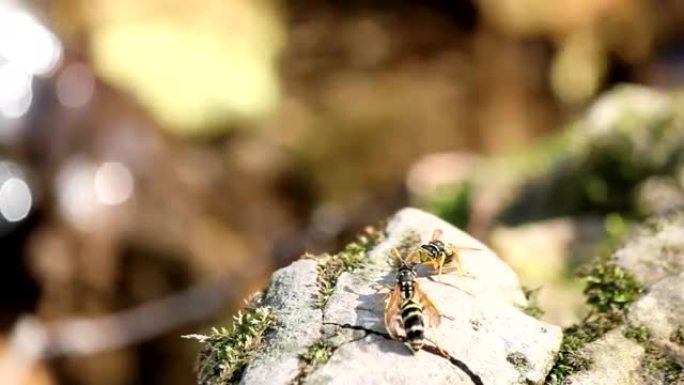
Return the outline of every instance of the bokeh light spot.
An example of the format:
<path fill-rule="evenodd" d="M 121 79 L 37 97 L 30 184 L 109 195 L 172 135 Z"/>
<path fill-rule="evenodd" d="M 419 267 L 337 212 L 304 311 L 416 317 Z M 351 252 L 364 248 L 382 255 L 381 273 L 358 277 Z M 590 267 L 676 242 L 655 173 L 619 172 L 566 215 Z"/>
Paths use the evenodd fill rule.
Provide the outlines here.
<path fill-rule="evenodd" d="M 52 71 L 60 62 L 62 55 L 62 47 L 55 35 L 42 25 L 30 15 L 20 10 L 12 9 L 0 10 L 0 56 L 10 62 L 14 63 L 32 75 L 44 75 Z"/>
<path fill-rule="evenodd" d="M 12 63 L 7 62 L 0 65 L 0 113 L 7 118 L 14 119 L 23 116 L 28 110 L 30 106 L 32 98 L 32 88 L 31 90 L 32 79 L 31 75 Z"/>
<path fill-rule="evenodd" d="M 123 203 L 129 199 L 132 194 L 134 185 L 133 178 L 128 168 L 123 164 L 119 162 L 105 162 L 100 166 L 96 172 L 94 182 L 94 187 L 96 196 L 99 202 L 106 205 L 117 205 Z"/>
<path fill-rule="evenodd" d="M 56 87 L 57 98 L 62 105 L 69 108 L 80 108 L 87 104 L 93 96 L 95 88 L 95 80 L 92 72 L 85 64 L 79 63 L 74 63 L 67 66 L 58 77 Z"/>
<path fill-rule="evenodd" d="M 86 228 L 90 225 L 98 207 L 93 189 L 93 183 L 95 170 L 93 166 L 88 162 L 78 159 L 73 159 L 60 169 L 56 180 L 59 206 L 62 216 L 71 223 L 80 228 Z"/>
<path fill-rule="evenodd" d="M 4 182 L 0 188 L 0 214 L 9 222 L 18 222 L 26 218 L 32 206 L 32 197 L 29 187 L 26 182 L 19 178 L 15 177 L 11 177 Z"/>

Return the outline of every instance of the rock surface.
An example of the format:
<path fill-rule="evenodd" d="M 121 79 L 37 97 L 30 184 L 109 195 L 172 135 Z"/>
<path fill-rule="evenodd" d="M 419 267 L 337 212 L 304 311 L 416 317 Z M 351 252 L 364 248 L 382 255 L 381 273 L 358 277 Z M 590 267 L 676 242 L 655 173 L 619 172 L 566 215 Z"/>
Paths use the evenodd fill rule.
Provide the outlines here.
<path fill-rule="evenodd" d="M 592 360 L 591 370 L 577 372 L 566 380 L 567 384 L 581 385 L 610 384 L 633 385 L 640 383 L 639 378 L 638 370 L 645 351 L 641 345 L 624 337 L 621 328 L 608 333 L 602 338 L 590 344 L 584 348 L 584 351 Z"/>
<path fill-rule="evenodd" d="M 499 220 L 511 225 L 553 217 L 618 213 L 645 216 L 660 215 L 669 210 L 684 208 L 684 182 L 680 173 L 684 165 L 684 119 L 683 98 L 679 94 L 659 92 L 646 87 L 625 85 L 616 87 L 597 100 L 584 117 L 549 144 L 541 163 L 544 167 L 510 186 L 512 190 L 519 189 L 514 198 L 498 215 Z M 506 197 L 498 189 L 493 193 Z M 488 175 L 487 183 L 496 177 Z M 531 148 L 529 162 L 533 161 Z M 514 164 L 509 158 L 508 163 Z"/>
<path fill-rule="evenodd" d="M 560 328 L 542 322 L 525 314 L 526 300 L 514 272 L 482 243 L 434 216 L 415 209 L 403 209 L 391 219 L 386 229 L 386 238 L 365 255 L 361 268 L 340 274 L 332 292 L 322 309 L 316 309 L 315 300 L 318 296 L 320 267 L 315 260 L 301 260 L 275 273 L 262 302 L 273 309 L 277 320 L 274 330 L 268 335 L 265 351 L 246 367 L 240 383 L 245 385 L 336 384 L 456 384 L 541 384 L 553 364 L 561 339 Z M 443 231 L 442 239 L 455 245 L 480 249 L 460 253 L 467 276 L 446 274 L 439 278 L 419 269 L 419 283 L 443 314 L 451 318 L 443 318 L 435 333 L 437 341 L 450 356 L 446 358 L 433 351 L 424 350 L 414 354 L 401 342 L 389 338 L 383 323 L 384 294 L 377 292 L 376 286 L 382 284 L 393 285 L 395 278 L 388 261 L 390 247 L 426 242 L 436 228 Z M 321 354 L 310 353 L 317 346 L 325 346 Z M 304 358 L 309 356 L 318 357 L 314 360 Z"/>
<path fill-rule="evenodd" d="M 621 248 L 612 255 L 612 262 L 632 273 L 644 287 L 644 293 L 641 298 L 627 307 L 622 325 L 595 341 L 582 348 L 593 363 L 590 368 L 576 373 L 567 378 L 565 384 L 640 385 L 663 384 L 684 384 L 684 345 L 672 341 L 676 331 L 684 325 L 684 216 L 678 215 L 654 220 L 650 226 L 644 226 Z M 640 331 L 641 336 L 626 338 L 630 328 Z"/>
<path fill-rule="evenodd" d="M 272 275 L 269 287 L 263 301 L 277 309 L 278 326 L 271 337 L 271 341 L 268 355 L 261 356 L 253 362 L 243 376 L 240 384 L 289 384 L 298 373 L 299 367 L 298 354 L 304 350 L 315 341 L 321 337 L 321 328 L 322 310 L 314 308 L 313 301 L 317 276 L 316 262 L 312 260 L 300 260 L 283 269 L 279 270 Z"/>
<path fill-rule="evenodd" d="M 497 251 L 499 256 L 510 264 L 526 287 L 539 289 L 536 301 L 539 308 L 543 309 L 542 320 L 564 328 L 580 322 L 586 311 L 585 299 L 582 293 L 583 285 L 581 281 L 567 278 L 571 274 L 569 266 L 579 266 L 593 260 L 597 249 L 606 235 L 603 221 L 596 217 L 563 217 L 531 222 L 516 226 L 499 225 L 493 228 L 489 236 L 489 244 Z"/>

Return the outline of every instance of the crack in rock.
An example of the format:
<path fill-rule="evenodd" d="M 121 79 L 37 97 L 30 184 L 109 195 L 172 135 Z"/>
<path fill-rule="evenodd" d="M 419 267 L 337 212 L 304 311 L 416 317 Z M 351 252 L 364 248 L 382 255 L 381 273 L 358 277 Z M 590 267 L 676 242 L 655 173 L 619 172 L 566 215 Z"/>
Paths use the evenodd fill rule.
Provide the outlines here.
<path fill-rule="evenodd" d="M 434 346 L 424 346 L 423 350 L 448 360 L 452 364 L 457 367 L 465 373 L 475 385 L 484 385 L 480 377 L 471 370 L 467 365 L 467 364 L 447 353 L 444 355 Z M 361 338 L 349 341 L 344 344 L 359 341 L 365 338 L 369 335 L 375 335 L 380 336 L 388 340 L 403 342 L 402 339 L 394 339 L 389 334 L 380 332 L 357 325 L 345 324 L 341 324 L 330 322 L 324 322 L 323 325 L 330 325 L 348 329 L 364 331 L 366 334 Z"/>
<path fill-rule="evenodd" d="M 392 218 L 385 229 L 386 237 L 373 249 L 365 252 L 362 265 L 352 271 L 343 271 L 326 289 L 325 306 L 317 307 L 320 277 L 317 262 L 311 259 L 298 261 L 274 273 L 265 298 L 279 319 L 267 351 L 251 363 L 244 373 L 240 385 L 272 384 L 277 385 L 303 384 L 308 385 L 407 385 L 420 383 L 466 385 L 518 385 L 522 383 L 541 383 L 550 369 L 561 341 L 560 329 L 523 314 L 519 307 L 528 305 L 516 275 L 498 256 L 474 238 L 436 217 L 416 209 L 403 209 Z M 428 241 L 436 229 L 442 230 L 442 240 L 477 251 L 463 251 L 461 258 L 468 277 L 446 274 L 437 279 L 425 268 L 418 278 L 421 288 L 445 316 L 431 338 L 450 354 L 443 354 L 431 344 L 415 354 L 387 334 L 383 320 L 383 295 L 374 286 L 394 283 L 396 274 L 387 263 L 390 248 L 406 243 L 405 234 L 415 234 L 415 243 Z M 524 369 L 525 380 L 521 380 L 521 373 L 505 360 L 514 351 L 526 356 L 530 365 Z M 471 320 L 476 320 L 478 327 L 474 329 Z M 434 359 L 433 354 L 446 359 Z"/>

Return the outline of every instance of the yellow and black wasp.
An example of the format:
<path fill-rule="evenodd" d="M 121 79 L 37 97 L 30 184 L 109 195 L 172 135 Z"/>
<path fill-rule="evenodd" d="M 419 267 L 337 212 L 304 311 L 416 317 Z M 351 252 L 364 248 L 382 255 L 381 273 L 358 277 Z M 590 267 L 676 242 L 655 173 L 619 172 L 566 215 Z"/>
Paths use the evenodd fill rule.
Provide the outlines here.
<path fill-rule="evenodd" d="M 397 249 L 393 249 L 392 253 L 401 261 L 397 271 L 395 285 L 386 302 L 384 316 L 385 327 L 391 338 L 398 339 L 401 334 L 405 334 L 405 341 L 408 347 L 414 352 L 421 350 L 426 342 L 425 331 L 426 327 L 432 331 L 433 343 L 441 353 L 445 354 L 434 339 L 434 329 L 438 327 L 442 317 L 451 318 L 441 314 L 418 283 L 415 266 L 402 259 Z"/>
<path fill-rule="evenodd" d="M 417 247 L 408 254 L 407 261 L 410 263 L 421 263 L 431 265 L 437 272 L 440 277 L 445 266 L 454 268 L 458 275 L 465 275 L 461 263 L 459 252 L 468 250 L 477 251 L 482 249 L 469 247 L 459 247 L 452 244 L 443 242 L 440 238 L 442 234 L 442 230 L 436 229 L 433 233 L 430 241 Z"/>

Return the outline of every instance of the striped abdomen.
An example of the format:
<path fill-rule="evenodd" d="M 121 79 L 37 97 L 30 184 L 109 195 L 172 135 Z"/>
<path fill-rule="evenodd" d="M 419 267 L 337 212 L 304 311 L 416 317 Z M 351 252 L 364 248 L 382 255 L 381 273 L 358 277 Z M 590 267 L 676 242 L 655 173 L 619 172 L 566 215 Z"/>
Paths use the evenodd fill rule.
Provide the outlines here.
<path fill-rule="evenodd" d="M 424 344 L 424 325 L 422 309 L 419 303 L 418 303 L 412 299 L 408 299 L 401 304 L 401 317 L 406 336 L 407 345 L 415 352 L 420 350 Z"/>

